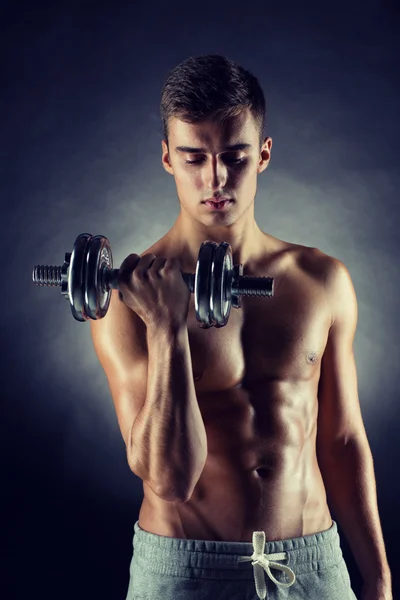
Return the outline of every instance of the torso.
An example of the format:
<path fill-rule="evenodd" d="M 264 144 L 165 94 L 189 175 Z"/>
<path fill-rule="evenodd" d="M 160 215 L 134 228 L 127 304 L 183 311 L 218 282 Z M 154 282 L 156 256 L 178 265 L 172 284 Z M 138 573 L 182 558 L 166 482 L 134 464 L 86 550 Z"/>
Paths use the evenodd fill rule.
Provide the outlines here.
<path fill-rule="evenodd" d="M 174 503 L 161 500 L 144 482 L 144 497 L 139 516 L 139 524 L 142 529 L 162 536 L 203 540 L 215 540 L 251 542 L 253 531 L 264 530 L 269 541 L 299 537 L 329 529 L 332 522 L 316 454 L 318 387 L 322 358 L 327 341 L 331 317 L 324 290 L 324 266 L 327 256 L 315 249 L 287 243 L 268 236 L 269 244 L 274 240 L 273 249 L 254 265 L 244 265 L 244 275 L 274 277 L 274 296 L 270 298 L 243 298 L 240 310 L 232 308 L 227 325 L 222 328 L 200 329 L 196 320 L 193 295 L 189 304 L 188 330 L 197 398 L 207 433 L 208 455 L 204 469 L 191 498 L 186 503 Z M 161 240 L 146 251 L 162 256 L 172 255 L 166 241 Z"/>

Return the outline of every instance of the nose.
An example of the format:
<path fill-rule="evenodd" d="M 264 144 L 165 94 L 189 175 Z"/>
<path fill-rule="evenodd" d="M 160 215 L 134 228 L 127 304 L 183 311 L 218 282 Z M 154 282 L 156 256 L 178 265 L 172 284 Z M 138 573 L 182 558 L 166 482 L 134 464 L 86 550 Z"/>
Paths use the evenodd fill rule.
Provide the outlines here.
<path fill-rule="evenodd" d="M 203 173 L 204 180 L 203 182 L 206 188 L 213 192 L 218 191 L 225 188 L 226 184 L 227 176 L 227 167 L 216 157 L 212 157 L 208 162 L 205 167 Z"/>

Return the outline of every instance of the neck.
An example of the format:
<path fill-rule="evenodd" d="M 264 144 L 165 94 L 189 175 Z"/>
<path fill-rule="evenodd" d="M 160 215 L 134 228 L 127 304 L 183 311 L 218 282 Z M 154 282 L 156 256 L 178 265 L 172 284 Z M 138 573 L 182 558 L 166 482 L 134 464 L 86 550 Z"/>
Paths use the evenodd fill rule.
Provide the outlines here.
<path fill-rule="evenodd" d="M 182 258 L 182 263 L 193 269 L 196 263 L 201 243 L 207 240 L 219 243 L 224 242 L 229 243 L 232 249 L 233 264 L 246 264 L 256 260 L 266 250 L 266 235 L 258 226 L 254 218 L 254 214 L 244 215 L 234 223 L 221 226 L 209 226 L 185 212 L 181 211 L 168 234 L 171 243 Z"/>

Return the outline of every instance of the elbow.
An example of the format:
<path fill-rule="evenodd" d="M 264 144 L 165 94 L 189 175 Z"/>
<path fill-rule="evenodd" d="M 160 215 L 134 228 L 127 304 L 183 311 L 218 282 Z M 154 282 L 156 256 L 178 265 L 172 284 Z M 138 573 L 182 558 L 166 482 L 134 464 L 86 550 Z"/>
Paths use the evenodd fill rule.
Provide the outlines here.
<path fill-rule="evenodd" d="M 160 499 L 177 504 L 186 503 L 191 499 L 205 466 L 205 459 L 198 463 L 196 468 L 189 469 L 187 466 L 178 470 L 170 470 L 168 476 L 165 472 L 162 483 L 159 479 L 153 479 L 154 484 L 150 487 L 157 495 Z"/>
<path fill-rule="evenodd" d="M 176 504 L 180 504 L 185 503 L 189 501 L 192 495 L 191 493 L 183 494 L 185 493 L 179 493 L 181 494 L 175 493 L 177 492 L 173 490 L 166 493 L 157 493 L 157 496 L 161 499 L 168 502 Z"/>
<path fill-rule="evenodd" d="M 176 504 L 189 502 L 193 494 L 204 468 L 205 461 L 201 462 L 194 471 L 189 472 L 189 470 L 180 468 L 178 472 L 172 469 L 167 473 L 165 468 L 162 479 L 159 473 L 152 476 L 149 472 L 148 464 L 144 465 L 139 460 L 133 460 L 132 455 L 128 455 L 128 463 L 130 470 L 144 482 L 159 499 Z"/>
<path fill-rule="evenodd" d="M 182 485 L 170 486 L 172 485 L 162 486 L 156 483 L 135 464 L 135 465 L 129 462 L 129 468 L 138 478 L 142 480 L 159 499 L 173 503 L 184 503 L 189 501 L 193 493 L 194 488 L 190 489 L 190 490 Z"/>
<path fill-rule="evenodd" d="M 193 494 L 194 488 L 188 489 L 187 487 L 176 485 L 177 486 L 165 488 L 150 486 L 151 488 L 158 497 L 163 500 L 171 503 L 180 504 L 188 502 L 191 498 Z"/>
<path fill-rule="evenodd" d="M 152 486 L 152 489 L 160 499 L 177 504 L 187 503 L 192 497 L 204 468 L 200 468 L 190 478 L 182 477 L 182 473 L 178 476 L 171 478 L 168 482 L 164 482 L 164 485 Z"/>

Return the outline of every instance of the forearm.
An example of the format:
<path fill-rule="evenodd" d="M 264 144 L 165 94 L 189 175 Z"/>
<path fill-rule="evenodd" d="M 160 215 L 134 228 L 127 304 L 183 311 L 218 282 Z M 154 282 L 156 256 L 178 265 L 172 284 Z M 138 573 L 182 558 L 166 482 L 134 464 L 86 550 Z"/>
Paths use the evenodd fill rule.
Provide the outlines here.
<path fill-rule="evenodd" d="M 148 375 L 146 401 L 132 427 L 130 439 L 130 463 L 135 473 L 148 482 L 156 493 L 168 501 L 184 500 L 193 490 L 203 470 L 207 454 L 207 438 L 195 391 L 187 327 L 176 328 L 147 328 L 148 354 Z"/>
<path fill-rule="evenodd" d="M 331 452 L 325 450 L 318 455 L 320 466 L 326 489 L 329 502 L 348 541 L 364 581 L 390 580 L 391 576 L 386 554 L 378 509 L 376 486 L 372 454 L 367 439 L 360 440 L 349 440 L 347 444 L 341 448 Z"/>

